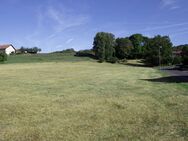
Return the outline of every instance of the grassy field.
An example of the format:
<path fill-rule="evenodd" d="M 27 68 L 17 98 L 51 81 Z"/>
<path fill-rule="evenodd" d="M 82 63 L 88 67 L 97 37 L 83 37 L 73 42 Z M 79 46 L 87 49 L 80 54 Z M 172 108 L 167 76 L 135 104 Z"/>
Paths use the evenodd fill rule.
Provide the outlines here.
<path fill-rule="evenodd" d="M 43 53 L 45 54 L 28 54 L 16 55 L 12 55 L 8 57 L 8 61 L 4 63 L 6 64 L 23 63 L 34 63 L 51 62 L 70 62 L 87 61 L 95 61 L 88 57 L 76 57 L 72 54 L 67 53 L 61 54 L 63 53 L 55 53 L 47 54 Z"/>
<path fill-rule="evenodd" d="M 31 63 L 11 63 L 11 61 L 0 65 L 0 72 L 1 76 L 0 83 L 0 141 L 188 141 L 188 83 L 176 83 L 154 82 L 145 80 L 164 77 L 159 71 L 151 68 L 128 66 L 129 65 L 109 64 L 105 63 L 101 64 L 94 61 L 84 60 L 83 58 L 79 61 L 60 61 L 37 63 L 27 61 Z"/>

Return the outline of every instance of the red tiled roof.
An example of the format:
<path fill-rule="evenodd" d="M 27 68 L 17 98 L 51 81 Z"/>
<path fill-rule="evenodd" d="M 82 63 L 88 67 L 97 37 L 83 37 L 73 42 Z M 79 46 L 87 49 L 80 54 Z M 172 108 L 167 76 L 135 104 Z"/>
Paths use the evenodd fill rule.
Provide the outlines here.
<path fill-rule="evenodd" d="M 12 46 L 14 48 L 11 44 L 7 44 L 5 45 L 0 45 L 0 50 L 3 50 L 9 47 L 10 46 Z"/>

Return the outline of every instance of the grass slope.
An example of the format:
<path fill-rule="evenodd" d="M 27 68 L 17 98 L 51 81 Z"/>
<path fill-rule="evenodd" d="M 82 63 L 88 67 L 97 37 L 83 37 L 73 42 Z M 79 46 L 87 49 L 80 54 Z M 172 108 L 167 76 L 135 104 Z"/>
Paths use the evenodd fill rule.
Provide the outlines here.
<path fill-rule="evenodd" d="M 0 141 L 76 141 L 95 141 L 124 141 L 128 140 L 135 141 L 184 141 L 188 140 L 188 91 L 187 87 L 182 87 L 181 84 L 146 81 L 142 79 L 148 79 L 162 77 L 158 71 L 151 68 L 137 67 L 114 64 L 99 63 L 88 61 L 82 61 L 80 62 L 54 62 L 40 63 L 18 64 L 5 64 L 0 66 L 0 72 L 1 76 L 0 83 Z M 183 86 L 187 86 L 188 84 L 184 82 Z"/>
<path fill-rule="evenodd" d="M 45 54 L 26 54 L 14 55 L 8 56 L 8 61 L 5 62 L 5 64 L 22 63 L 37 63 L 41 62 L 39 63 L 46 62 L 70 62 L 87 61 L 87 60 L 94 61 L 88 57 L 76 57 L 72 54 L 66 53 L 62 54 L 64 53 L 53 53 L 47 54 L 47 53 Z"/>

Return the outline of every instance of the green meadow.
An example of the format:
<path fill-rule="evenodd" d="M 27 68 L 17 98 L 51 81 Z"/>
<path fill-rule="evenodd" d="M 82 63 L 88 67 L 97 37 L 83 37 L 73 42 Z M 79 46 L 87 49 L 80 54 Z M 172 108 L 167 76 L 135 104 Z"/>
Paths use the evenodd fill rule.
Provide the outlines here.
<path fill-rule="evenodd" d="M 0 65 L 0 141 L 188 141 L 188 83 L 162 82 L 148 81 L 158 78 L 163 78 L 166 74 L 161 73 L 158 69 L 133 65 L 125 65 L 105 63 L 98 63 L 97 61 L 87 58 L 80 58 L 72 56 L 64 56 L 60 55 L 30 55 L 11 56 L 8 62 Z"/>

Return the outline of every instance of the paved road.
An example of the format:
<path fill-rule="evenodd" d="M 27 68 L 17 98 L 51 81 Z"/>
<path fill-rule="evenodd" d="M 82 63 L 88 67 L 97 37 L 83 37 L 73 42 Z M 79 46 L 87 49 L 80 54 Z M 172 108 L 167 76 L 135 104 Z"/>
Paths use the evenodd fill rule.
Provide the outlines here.
<path fill-rule="evenodd" d="M 188 76 L 188 71 L 174 70 L 167 69 L 163 69 L 162 71 L 167 72 L 169 75 L 174 76 Z"/>
<path fill-rule="evenodd" d="M 170 78 L 170 80 L 174 80 L 176 82 L 188 82 L 188 70 L 180 70 L 176 68 L 172 68 L 168 67 L 169 68 L 162 68 L 161 70 L 169 74 L 169 75 L 170 76 L 165 78 Z"/>

